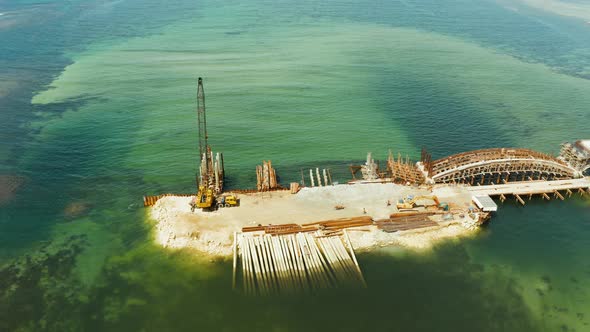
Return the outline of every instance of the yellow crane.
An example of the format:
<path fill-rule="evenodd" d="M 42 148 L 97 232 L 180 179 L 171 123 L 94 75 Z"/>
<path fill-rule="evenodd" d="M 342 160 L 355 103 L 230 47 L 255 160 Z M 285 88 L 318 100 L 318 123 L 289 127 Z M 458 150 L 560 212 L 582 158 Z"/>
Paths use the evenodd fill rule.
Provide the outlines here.
<path fill-rule="evenodd" d="M 210 149 L 207 141 L 208 137 L 206 125 L 205 98 L 202 78 L 198 77 L 197 98 L 197 105 L 199 145 L 199 153 L 200 159 L 199 170 L 196 176 L 197 180 L 198 190 L 194 203 L 193 208 L 198 208 L 206 210 L 214 208 L 215 194 L 213 190 L 212 165 Z"/>
<path fill-rule="evenodd" d="M 213 207 L 214 199 L 215 201 L 215 196 L 212 189 L 205 188 L 204 186 L 199 186 L 199 190 L 195 199 L 195 204 L 196 208 L 205 209 L 210 209 Z"/>
<path fill-rule="evenodd" d="M 223 181 L 223 160 L 219 160 L 220 154 L 218 154 L 217 158 L 214 162 L 210 146 L 208 144 L 208 138 L 206 121 L 205 97 L 202 77 L 198 77 L 197 98 L 198 131 L 199 139 L 199 150 L 200 160 L 199 169 L 196 175 L 196 179 L 198 190 L 196 197 L 191 203 L 192 211 L 196 208 L 206 211 L 210 211 L 222 207 L 230 207 L 239 206 L 239 200 L 237 196 L 227 194 L 221 196 Z"/>

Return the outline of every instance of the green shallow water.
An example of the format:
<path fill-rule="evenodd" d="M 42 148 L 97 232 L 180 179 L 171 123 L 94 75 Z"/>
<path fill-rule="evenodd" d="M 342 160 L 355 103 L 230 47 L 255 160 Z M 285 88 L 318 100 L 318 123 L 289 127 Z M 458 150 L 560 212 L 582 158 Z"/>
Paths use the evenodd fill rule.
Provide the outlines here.
<path fill-rule="evenodd" d="M 470 238 L 448 241 L 422 253 L 391 247 L 358 254 L 369 288 L 365 290 L 341 289 L 302 296 L 271 298 L 247 298 L 230 291 L 231 261 L 206 259 L 193 252 L 163 250 L 152 242 L 152 223 L 141 206 L 142 194 L 192 191 L 196 164 L 195 86 L 198 75 L 205 78 L 210 144 L 224 153 L 229 187 L 252 187 L 255 182 L 253 167 L 263 159 L 272 159 L 284 182 L 298 180 L 300 167 L 331 167 L 338 181 L 348 180 L 347 163 L 363 159 L 368 150 L 382 160 L 389 149 L 416 157 L 424 145 L 437 157 L 484 147 L 519 146 L 556 154 L 560 142 L 589 137 L 590 103 L 589 59 L 590 29 L 583 20 L 526 2 L 406 1 L 388 3 L 224 1 L 210 2 L 179 1 L 172 6 L 153 1 L 0 2 L 0 34 L 8 46 L 0 51 L 2 61 L 0 175 L 20 175 L 26 181 L 1 208 L 0 245 L 0 330 L 164 331 L 169 330 L 304 330 L 585 331 L 588 327 L 590 268 L 583 255 L 590 249 L 590 204 L 580 198 L 559 202 L 533 201 L 524 208 L 506 202 L 487 228 Z"/>

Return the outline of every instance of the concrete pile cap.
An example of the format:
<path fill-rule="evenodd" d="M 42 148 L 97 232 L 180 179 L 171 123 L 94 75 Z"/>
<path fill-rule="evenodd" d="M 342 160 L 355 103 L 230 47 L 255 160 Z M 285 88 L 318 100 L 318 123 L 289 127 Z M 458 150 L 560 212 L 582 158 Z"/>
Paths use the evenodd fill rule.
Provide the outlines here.
<path fill-rule="evenodd" d="M 473 196 L 473 200 L 479 208 L 486 212 L 493 211 L 497 211 L 497 206 L 495 202 L 489 197 L 491 196 L 483 195 L 479 195 L 477 196 Z"/>

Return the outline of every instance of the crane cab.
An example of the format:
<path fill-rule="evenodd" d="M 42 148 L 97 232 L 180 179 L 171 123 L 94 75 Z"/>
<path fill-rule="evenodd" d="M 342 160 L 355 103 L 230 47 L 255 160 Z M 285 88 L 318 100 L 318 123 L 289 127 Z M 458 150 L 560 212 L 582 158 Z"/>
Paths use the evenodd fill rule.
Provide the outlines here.
<path fill-rule="evenodd" d="M 212 207 L 214 201 L 214 197 L 212 189 L 205 189 L 204 186 L 200 186 L 196 197 L 195 204 L 197 208 L 204 209 L 208 209 Z"/>

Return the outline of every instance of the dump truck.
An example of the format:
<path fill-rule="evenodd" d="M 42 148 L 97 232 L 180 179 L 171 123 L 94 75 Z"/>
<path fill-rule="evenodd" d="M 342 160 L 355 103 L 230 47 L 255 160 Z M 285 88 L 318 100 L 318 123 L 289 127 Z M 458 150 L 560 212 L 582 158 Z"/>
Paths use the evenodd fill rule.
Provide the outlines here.
<path fill-rule="evenodd" d="M 217 198 L 217 206 L 218 208 L 225 207 L 235 207 L 239 206 L 240 202 L 239 198 L 237 196 L 233 195 L 224 195 Z"/>

